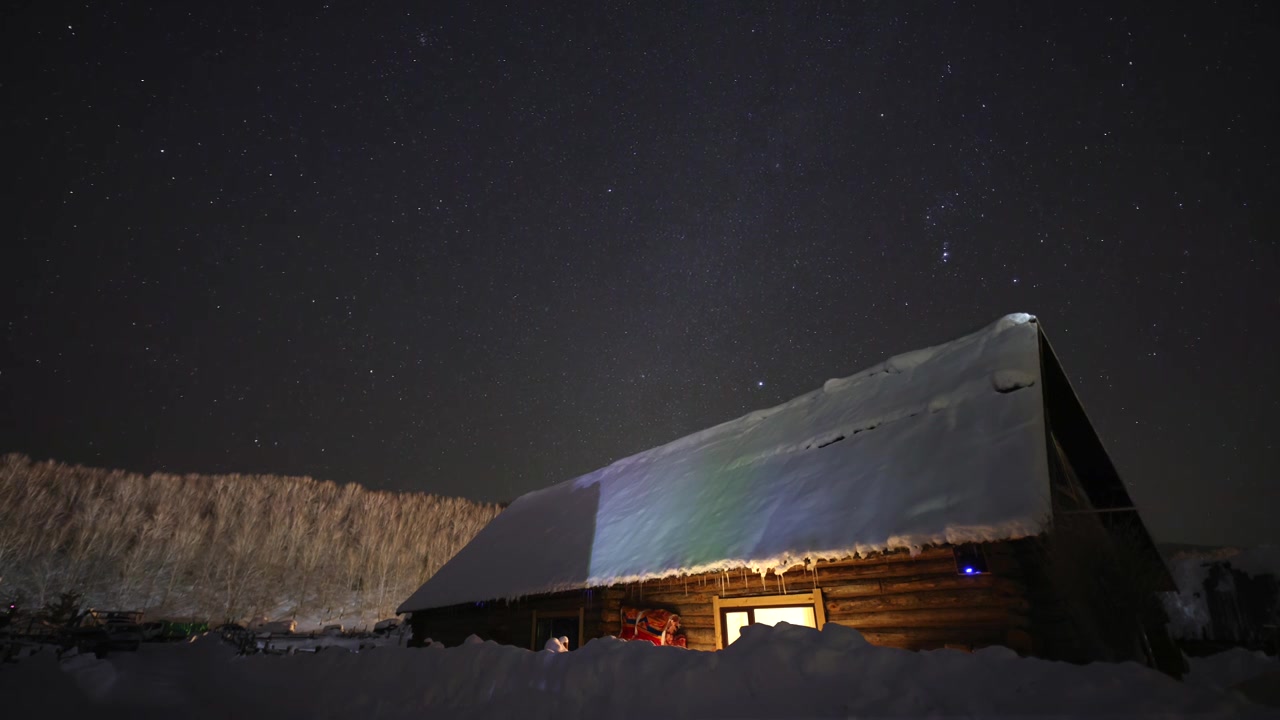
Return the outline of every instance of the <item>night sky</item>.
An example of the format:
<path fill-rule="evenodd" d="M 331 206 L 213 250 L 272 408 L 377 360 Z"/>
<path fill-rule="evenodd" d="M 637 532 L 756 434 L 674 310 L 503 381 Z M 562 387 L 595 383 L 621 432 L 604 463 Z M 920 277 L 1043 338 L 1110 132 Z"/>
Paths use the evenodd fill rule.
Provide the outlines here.
<path fill-rule="evenodd" d="M 1164 541 L 1250 543 L 1272 539 L 1280 496 L 1278 169 L 1280 6 L 1274 3 L 1041 8 L 1015 3 L 627 4 L 550 10 L 542 3 L 445 8 L 435 2 L 7 3 L 0 26 L 4 271 L 1 451 L 137 471 L 303 474 L 385 488 L 504 500 L 808 391 L 900 352 L 949 340 L 1018 310 L 1037 314 L 1155 536 Z"/>

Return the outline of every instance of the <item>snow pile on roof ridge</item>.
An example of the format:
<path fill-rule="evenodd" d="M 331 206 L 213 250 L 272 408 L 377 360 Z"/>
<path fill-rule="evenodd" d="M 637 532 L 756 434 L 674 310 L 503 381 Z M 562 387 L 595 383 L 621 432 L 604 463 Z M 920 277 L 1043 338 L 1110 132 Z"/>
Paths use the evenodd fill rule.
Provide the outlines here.
<path fill-rule="evenodd" d="M 1039 331 L 1030 315 L 1009 315 L 977 332 L 953 341 L 903 354 L 766 410 L 757 411 L 618 461 L 596 471 L 519 498 L 399 608 L 404 611 L 745 567 L 784 570 L 808 559 L 849 557 L 902 548 L 914 550 L 931 544 L 991 541 L 1037 534 L 1049 512 L 1042 394 L 1023 391 L 1039 382 Z"/>
<path fill-rule="evenodd" d="M 812 401 L 815 396 L 846 391 L 860 380 L 884 373 L 897 374 L 911 370 L 936 354 L 939 349 L 959 341 L 955 341 L 895 355 L 873 366 L 846 377 L 828 379 L 822 387 L 768 408 L 753 410 L 739 417 L 681 437 L 667 443 L 619 459 L 604 468 L 527 493 L 521 499 L 556 489 L 564 484 L 588 481 L 603 470 L 615 467 L 623 467 L 643 457 L 673 452 L 727 427 L 742 424 L 753 425 L 783 410 Z M 980 332 L 1000 333 L 1008 328 L 1036 322 L 1035 316 L 1027 313 L 1011 313 L 1003 317 Z M 993 384 L 1001 382 L 1001 376 L 1028 378 L 1028 374 L 1003 369 L 993 375 Z M 872 422 L 871 428 L 880 423 Z"/>

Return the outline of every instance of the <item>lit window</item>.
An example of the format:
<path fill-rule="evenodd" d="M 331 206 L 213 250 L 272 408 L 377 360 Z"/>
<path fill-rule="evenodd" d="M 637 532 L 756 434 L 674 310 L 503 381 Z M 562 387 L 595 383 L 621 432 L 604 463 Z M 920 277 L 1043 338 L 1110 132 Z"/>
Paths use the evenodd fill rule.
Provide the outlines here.
<path fill-rule="evenodd" d="M 820 629 L 825 622 L 820 589 L 809 593 L 735 598 L 713 598 L 713 605 L 715 613 L 717 635 L 717 648 L 724 648 L 739 639 L 743 627 L 752 624 L 776 625 L 781 622 Z"/>
<path fill-rule="evenodd" d="M 742 628 L 750 624 L 752 620 L 750 609 L 749 610 L 736 611 L 726 612 L 724 616 L 724 633 L 726 642 L 724 644 L 731 644 L 738 639 Z"/>

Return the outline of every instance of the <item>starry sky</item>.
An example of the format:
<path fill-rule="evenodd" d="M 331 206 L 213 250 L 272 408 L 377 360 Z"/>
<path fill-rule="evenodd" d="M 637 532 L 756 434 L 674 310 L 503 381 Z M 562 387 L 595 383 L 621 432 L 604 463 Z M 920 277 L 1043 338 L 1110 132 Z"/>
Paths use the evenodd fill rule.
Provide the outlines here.
<path fill-rule="evenodd" d="M 1019 3 L 616 3 L 583 5 L 395 2 L 66 2 L 8 3 L 0 29 L 4 235 L 0 451 L 141 471 L 301 474 L 382 488 L 506 500 L 745 413 L 776 404 L 901 352 L 949 340 L 1015 311 L 1035 312 L 1158 540 L 1248 544 L 1271 539 L 1280 496 L 1280 385 L 1275 368 L 1280 312 L 1276 146 L 1280 12 L 1274 2 L 1041 8 Z"/>

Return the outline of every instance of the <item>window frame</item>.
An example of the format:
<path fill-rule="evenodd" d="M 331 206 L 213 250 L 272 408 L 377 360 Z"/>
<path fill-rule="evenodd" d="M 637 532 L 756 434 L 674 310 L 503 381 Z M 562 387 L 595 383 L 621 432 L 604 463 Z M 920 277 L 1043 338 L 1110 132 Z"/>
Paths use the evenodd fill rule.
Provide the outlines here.
<path fill-rule="evenodd" d="M 578 641 L 579 647 L 585 643 L 584 631 L 585 627 L 585 607 L 580 607 L 575 610 L 568 610 L 544 611 L 532 610 L 532 618 L 530 634 L 530 650 L 537 651 L 544 648 L 534 646 L 537 642 L 537 630 L 539 617 L 546 619 L 577 618 L 578 622 Z"/>
<path fill-rule="evenodd" d="M 816 628 L 821 631 L 826 622 L 824 605 L 821 588 L 814 588 L 811 592 L 725 598 L 713 595 L 712 600 L 716 649 L 721 651 L 725 646 L 725 614 L 729 611 L 747 610 L 749 619 L 754 617 L 753 610 L 757 608 L 784 607 L 813 607 Z"/>

